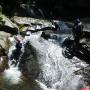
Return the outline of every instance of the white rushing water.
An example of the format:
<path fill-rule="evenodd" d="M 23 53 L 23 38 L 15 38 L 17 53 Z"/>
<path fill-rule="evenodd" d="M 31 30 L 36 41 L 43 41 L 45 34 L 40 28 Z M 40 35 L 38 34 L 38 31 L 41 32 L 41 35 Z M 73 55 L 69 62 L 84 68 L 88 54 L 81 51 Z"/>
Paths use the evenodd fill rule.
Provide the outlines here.
<path fill-rule="evenodd" d="M 63 57 L 62 53 L 62 49 L 59 45 L 59 44 L 52 43 L 52 40 L 49 41 L 44 39 L 40 37 L 41 33 L 42 32 L 38 32 L 40 33 L 30 34 L 30 36 L 26 36 L 23 40 L 22 42 L 24 47 L 24 45 L 28 40 L 32 46 L 37 50 L 38 61 L 40 68 L 40 73 L 37 79 L 36 80 L 36 81 L 40 86 L 42 89 L 43 90 L 78 90 L 79 84 L 81 84 L 81 80 L 82 76 L 80 75 L 75 75 L 74 73 L 75 71 L 80 69 L 81 67 L 85 67 L 86 65 L 85 63 L 74 57 L 72 60 L 69 60 Z M 18 66 L 14 67 L 15 66 L 11 65 L 12 61 L 9 61 L 10 68 L 9 69 L 4 71 L 4 77 L 9 80 L 10 80 L 11 83 L 17 84 L 21 79 L 20 80 L 21 73 L 18 69 Z M 10 47 L 8 56 L 11 57 L 9 56 L 13 53 L 12 52 L 15 48 L 15 43 L 12 38 L 12 42 L 13 41 L 11 48 Z M 76 62 L 79 61 L 76 65 L 75 62 Z M 70 62 L 73 61 L 74 63 Z"/>
<path fill-rule="evenodd" d="M 15 84 L 17 84 L 22 80 L 20 79 L 21 73 L 18 69 L 18 67 L 14 67 L 10 66 L 10 68 L 4 71 L 4 79 L 8 81 L 8 83 Z"/>
<path fill-rule="evenodd" d="M 63 57 L 62 52 L 62 48 L 57 44 L 55 44 L 49 41 L 45 40 L 42 38 L 40 38 L 40 33 L 36 33 L 38 34 L 33 34 L 29 36 L 26 37 L 25 40 L 29 40 L 32 46 L 37 50 L 38 54 L 38 60 L 40 67 L 41 71 L 38 78 L 37 77 L 36 82 L 41 86 L 42 90 L 77 90 L 79 86 L 80 83 L 81 85 L 81 80 L 82 76 L 80 75 L 75 75 L 74 73 L 75 71 L 81 69 L 79 68 L 84 67 L 88 65 L 78 59 L 74 57 L 71 61 Z M 76 62 L 79 61 L 76 65 L 75 62 Z M 74 61 L 74 63 L 70 62 L 73 61 Z"/>
<path fill-rule="evenodd" d="M 4 75 L 4 79 L 10 82 L 7 82 L 13 84 L 18 84 L 19 82 L 20 80 L 21 82 L 20 76 L 21 78 L 21 73 L 18 68 L 18 66 L 14 66 L 12 63 L 12 61 L 16 61 L 13 59 L 14 60 L 9 60 L 8 65 L 9 65 L 9 69 L 6 69 L 3 74 Z M 14 37 L 10 37 L 12 38 L 9 38 L 12 44 L 12 45 L 9 50 L 8 57 L 10 59 L 10 57 L 12 54 L 13 50 L 15 50 L 15 42 Z"/>

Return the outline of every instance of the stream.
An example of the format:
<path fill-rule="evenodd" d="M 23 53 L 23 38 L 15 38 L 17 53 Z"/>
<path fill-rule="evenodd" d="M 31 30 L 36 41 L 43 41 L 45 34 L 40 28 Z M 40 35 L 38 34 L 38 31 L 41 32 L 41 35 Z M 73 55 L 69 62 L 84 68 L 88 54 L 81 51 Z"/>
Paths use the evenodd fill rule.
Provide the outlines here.
<path fill-rule="evenodd" d="M 81 90 L 79 89 L 83 86 L 84 82 L 82 79 L 82 75 L 76 75 L 74 72 L 82 68 L 82 67 L 86 67 L 87 65 L 86 63 L 82 61 L 75 57 L 74 58 L 70 60 L 64 57 L 63 57 L 62 53 L 62 49 L 60 45 L 62 42 L 63 38 L 67 37 L 67 35 L 60 35 L 59 39 L 55 40 L 53 39 L 46 40 L 41 37 L 40 36 L 42 32 L 36 32 L 38 33 L 33 33 L 28 36 L 26 36 L 22 39 L 22 43 L 23 47 L 22 48 L 22 52 L 20 56 L 19 57 L 19 61 L 17 65 L 15 67 L 12 63 L 11 65 L 12 61 L 13 60 L 9 60 L 8 65 L 9 63 L 10 68 L 5 70 L 4 71 L 1 75 L 0 73 L 0 90 Z M 31 66 L 33 65 L 29 63 L 31 63 L 33 59 L 32 59 L 30 54 L 32 54 L 31 52 L 29 55 L 28 51 L 29 53 L 30 48 L 25 49 L 25 43 L 26 45 L 28 41 L 32 48 L 33 47 L 36 53 L 37 59 L 36 61 L 38 65 L 38 68 L 37 67 L 33 67 Z M 33 74 L 31 75 L 23 74 L 19 69 L 19 65 L 22 58 L 26 61 L 27 69 L 29 72 L 29 74 Z M 12 52 L 15 48 L 15 42 L 12 36 L 12 45 L 9 50 L 8 57 L 10 57 L 12 53 Z M 34 79 L 33 77 L 32 79 L 32 75 L 34 78 L 35 73 L 36 75 Z M 26 57 L 25 54 L 25 53 L 28 53 Z M 29 69 L 32 67 L 32 69 L 32 70 Z M 38 73 L 37 69 L 38 70 L 40 71 Z"/>

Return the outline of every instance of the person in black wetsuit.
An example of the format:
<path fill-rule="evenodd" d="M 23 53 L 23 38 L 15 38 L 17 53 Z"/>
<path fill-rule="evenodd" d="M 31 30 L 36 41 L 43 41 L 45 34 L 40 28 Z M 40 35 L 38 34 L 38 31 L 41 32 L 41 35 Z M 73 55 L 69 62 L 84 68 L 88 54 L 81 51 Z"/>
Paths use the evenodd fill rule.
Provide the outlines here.
<path fill-rule="evenodd" d="M 16 43 L 16 50 L 19 51 L 21 50 L 22 46 L 21 42 L 18 40 Z"/>
<path fill-rule="evenodd" d="M 19 41 L 18 37 L 15 36 L 14 39 L 15 37 L 16 45 L 15 46 L 16 48 L 13 52 L 11 56 L 11 60 L 15 59 L 14 60 L 16 61 L 11 61 L 13 62 L 11 63 L 16 65 L 22 52 L 21 50 L 22 46 L 22 44 L 20 40 Z"/>
<path fill-rule="evenodd" d="M 20 40 L 16 37 L 15 36 L 16 44 L 16 51 L 15 49 L 16 54 L 15 55 L 17 61 L 21 53 L 22 44 Z"/>
<path fill-rule="evenodd" d="M 72 29 L 72 31 L 74 38 L 76 44 L 78 44 L 82 33 L 83 27 L 84 27 L 82 23 L 79 19 L 76 19 L 74 23 L 74 25 Z"/>

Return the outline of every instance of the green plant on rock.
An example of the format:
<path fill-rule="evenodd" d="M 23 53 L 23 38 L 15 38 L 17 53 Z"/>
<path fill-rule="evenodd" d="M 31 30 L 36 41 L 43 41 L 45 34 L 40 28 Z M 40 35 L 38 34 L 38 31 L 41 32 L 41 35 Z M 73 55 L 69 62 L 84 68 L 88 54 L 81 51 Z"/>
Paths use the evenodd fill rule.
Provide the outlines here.
<path fill-rule="evenodd" d="M 2 10 L 2 6 L 0 4 L 0 24 L 5 24 L 5 21 L 3 21 Z"/>
<path fill-rule="evenodd" d="M 3 21 L 3 17 L 0 13 L 0 25 L 4 25 L 5 23 L 4 19 Z"/>
<path fill-rule="evenodd" d="M 24 24 L 19 24 L 18 26 L 21 33 L 24 27 Z"/>

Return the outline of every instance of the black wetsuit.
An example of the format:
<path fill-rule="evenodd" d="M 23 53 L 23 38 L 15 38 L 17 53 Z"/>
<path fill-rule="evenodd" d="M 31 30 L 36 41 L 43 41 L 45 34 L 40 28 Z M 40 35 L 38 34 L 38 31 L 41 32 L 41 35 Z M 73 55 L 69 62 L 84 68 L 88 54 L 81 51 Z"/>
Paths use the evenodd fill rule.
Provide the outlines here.
<path fill-rule="evenodd" d="M 19 42 L 17 42 L 16 44 L 16 48 L 19 52 L 21 50 L 22 46 L 23 45 Z"/>
<path fill-rule="evenodd" d="M 11 60 L 15 59 L 17 64 L 20 54 L 21 54 L 21 50 L 22 46 L 21 42 L 17 42 L 16 44 L 16 48 L 12 53 L 11 57 L 10 58 Z"/>
<path fill-rule="evenodd" d="M 17 42 L 16 45 L 15 55 L 15 59 L 18 60 L 21 53 L 22 44 L 19 42 Z"/>

